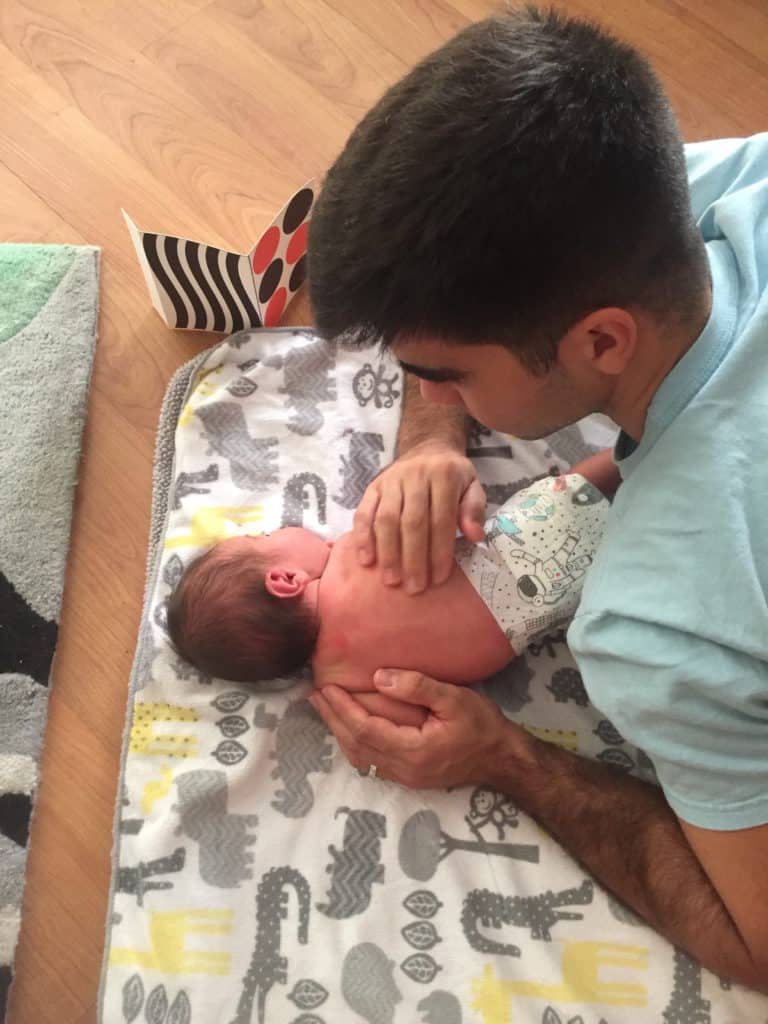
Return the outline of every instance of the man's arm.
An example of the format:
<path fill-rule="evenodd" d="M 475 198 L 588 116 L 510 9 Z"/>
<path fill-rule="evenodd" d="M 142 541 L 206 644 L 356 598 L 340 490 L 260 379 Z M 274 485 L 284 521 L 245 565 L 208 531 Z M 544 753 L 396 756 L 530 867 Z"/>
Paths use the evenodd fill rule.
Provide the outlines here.
<path fill-rule="evenodd" d="M 470 419 L 463 407 L 455 405 L 441 405 L 427 401 L 421 396 L 419 380 L 407 372 L 405 378 L 402 415 L 398 434 L 397 447 L 398 456 L 402 456 L 417 446 L 426 442 L 439 442 L 462 455 L 466 452 L 467 435 Z"/>
<path fill-rule="evenodd" d="M 312 700 L 352 763 L 360 768 L 376 763 L 379 776 L 415 788 L 489 783 L 508 795 L 546 829 L 601 882 L 665 936 L 715 972 L 768 992 L 768 876 L 760 866 L 768 857 L 768 826 L 733 834 L 713 834 L 679 823 L 659 789 L 540 741 L 504 717 L 494 703 L 467 688 L 441 683 L 416 673 L 392 670 L 375 674 L 374 681 L 386 694 L 430 708 L 429 716 L 422 728 L 400 728 L 368 714 L 337 687 L 330 687 Z"/>
<path fill-rule="evenodd" d="M 768 992 L 768 884 L 764 867 L 768 854 L 768 826 L 743 831 L 714 833 L 682 823 L 669 808 L 661 789 L 528 736 L 523 744 L 511 743 L 512 752 L 501 766 L 493 785 L 508 793 L 601 882 L 635 910 L 661 934 L 719 974 Z"/>
<path fill-rule="evenodd" d="M 398 440 L 400 457 L 377 476 L 368 487 L 355 513 L 353 528 L 360 560 L 363 565 L 378 565 L 386 583 L 398 586 L 402 581 L 410 593 L 420 593 L 431 583 L 440 583 L 447 579 L 452 568 L 457 526 L 470 541 L 483 539 L 485 496 L 473 465 L 465 455 L 467 418 L 464 409 L 425 402 L 421 397 L 418 382 L 407 374 L 405 388 L 405 403 Z"/>

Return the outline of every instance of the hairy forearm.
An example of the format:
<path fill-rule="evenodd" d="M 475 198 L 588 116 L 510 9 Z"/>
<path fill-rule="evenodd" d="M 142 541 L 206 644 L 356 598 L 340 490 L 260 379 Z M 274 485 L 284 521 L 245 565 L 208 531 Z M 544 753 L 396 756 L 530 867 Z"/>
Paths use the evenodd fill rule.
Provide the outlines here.
<path fill-rule="evenodd" d="M 406 374 L 403 412 L 398 435 L 397 446 L 398 454 L 402 455 L 424 441 L 437 440 L 447 444 L 463 453 L 466 449 L 467 428 L 469 419 L 462 406 L 442 405 L 425 401 L 420 393 L 418 380 L 410 374 Z"/>
<path fill-rule="evenodd" d="M 516 759 L 501 764 L 495 783 L 500 790 L 509 793 L 522 809 L 531 815 L 606 887 L 638 913 L 661 934 L 714 971 L 754 987 L 765 987 L 755 976 L 751 958 L 726 909 L 688 843 L 674 814 L 658 788 L 531 737 L 524 766 Z"/>

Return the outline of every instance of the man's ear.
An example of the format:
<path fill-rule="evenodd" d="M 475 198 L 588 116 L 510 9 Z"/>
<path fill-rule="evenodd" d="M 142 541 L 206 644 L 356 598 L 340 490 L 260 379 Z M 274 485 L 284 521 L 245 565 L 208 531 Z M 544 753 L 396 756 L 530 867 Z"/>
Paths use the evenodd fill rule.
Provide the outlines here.
<path fill-rule="evenodd" d="M 268 569 L 265 575 L 265 586 L 268 592 L 277 598 L 297 598 L 303 594 L 310 579 L 307 573 L 303 570 L 276 566 Z"/>
<path fill-rule="evenodd" d="M 630 311 L 616 307 L 607 307 L 592 312 L 572 326 L 563 338 L 558 348 L 559 360 L 567 369 L 580 371 L 591 370 L 606 376 L 618 376 L 622 374 L 634 355 L 637 341 L 638 327 L 636 319 Z"/>

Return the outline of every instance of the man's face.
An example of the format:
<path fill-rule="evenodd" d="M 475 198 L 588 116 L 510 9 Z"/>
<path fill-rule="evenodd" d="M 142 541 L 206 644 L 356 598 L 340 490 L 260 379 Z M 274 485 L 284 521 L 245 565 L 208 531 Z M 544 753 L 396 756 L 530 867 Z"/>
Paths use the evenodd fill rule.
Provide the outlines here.
<path fill-rule="evenodd" d="M 394 343 L 393 352 L 405 369 L 419 378 L 422 397 L 429 402 L 462 405 L 476 419 L 487 427 L 525 439 L 538 439 L 594 411 L 585 395 L 580 394 L 559 363 L 544 375 L 534 375 L 506 348 L 494 344 L 471 345 L 450 344 L 442 341 L 405 339 Z"/>

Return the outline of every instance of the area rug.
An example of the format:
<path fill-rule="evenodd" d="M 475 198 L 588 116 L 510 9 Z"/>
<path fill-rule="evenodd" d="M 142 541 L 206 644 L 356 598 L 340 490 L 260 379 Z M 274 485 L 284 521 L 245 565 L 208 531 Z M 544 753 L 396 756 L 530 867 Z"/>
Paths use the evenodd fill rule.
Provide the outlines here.
<path fill-rule="evenodd" d="M 55 650 L 83 425 L 97 328 L 99 249 L 93 247 L 0 244 L 0 480 L 0 773 L 0 1021 L 4 1016 L 20 919 L 28 837 L 38 779 L 52 661 Z"/>

